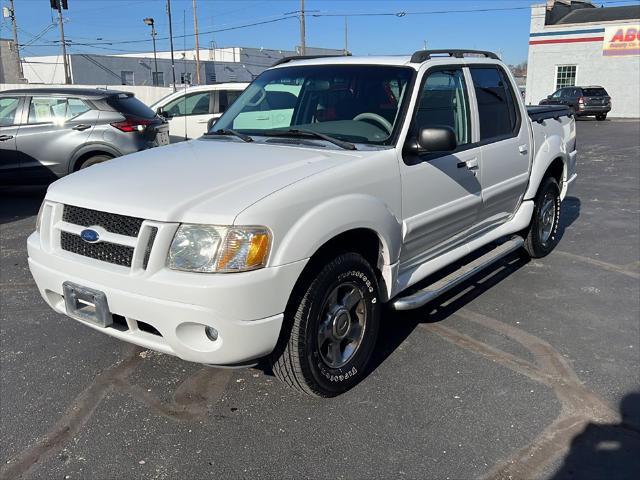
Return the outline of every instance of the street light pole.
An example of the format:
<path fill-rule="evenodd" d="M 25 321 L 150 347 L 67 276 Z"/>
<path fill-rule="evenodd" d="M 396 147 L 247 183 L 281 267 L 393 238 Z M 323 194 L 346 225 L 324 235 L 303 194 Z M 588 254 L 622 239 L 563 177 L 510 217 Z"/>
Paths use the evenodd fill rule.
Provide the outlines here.
<path fill-rule="evenodd" d="M 176 85 L 175 63 L 174 58 L 173 37 L 172 30 L 171 7 L 171 0 L 167 0 L 167 11 L 169 23 L 170 42 L 171 58 L 171 63 L 173 83 L 173 92 L 177 91 Z"/>
<path fill-rule="evenodd" d="M 154 61 L 154 65 L 155 75 L 152 79 L 154 86 L 159 86 L 158 75 L 157 57 L 155 36 L 156 38 L 155 24 L 154 19 L 150 17 L 146 17 L 143 21 L 146 25 L 151 25 L 151 34 L 153 43 Z"/>

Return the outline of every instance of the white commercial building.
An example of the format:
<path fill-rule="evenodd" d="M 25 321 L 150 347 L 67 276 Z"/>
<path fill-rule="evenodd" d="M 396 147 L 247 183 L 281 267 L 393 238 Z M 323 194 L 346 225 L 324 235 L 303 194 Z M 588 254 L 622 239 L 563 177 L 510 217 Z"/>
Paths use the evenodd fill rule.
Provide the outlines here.
<path fill-rule="evenodd" d="M 611 117 L 640 118 L 640 5 L 609 7 L 598 7 L 589 0 L 548 0 L 546 4 L 533 5 L 530 31 L 526 98 L 527 104 L 536 104 L 559 88 L 567 86 L 587 86 L 596 85 L 604 87 L 612 98 Z"/>

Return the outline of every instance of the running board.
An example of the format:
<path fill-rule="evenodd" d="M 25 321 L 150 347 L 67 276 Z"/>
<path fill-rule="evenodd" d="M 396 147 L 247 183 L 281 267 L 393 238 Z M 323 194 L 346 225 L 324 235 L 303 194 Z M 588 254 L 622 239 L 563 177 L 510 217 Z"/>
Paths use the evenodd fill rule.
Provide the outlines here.
<path fill-rule="evenodd" d="M 520 248 L 524 243 L 524 239 L 519 236 L 515 236 L 488 252 L 467 264 L 463 265 L 457 270 L 448 275 L 425 288 L 407 296 L 398 298 L 390 303 L 395 310 L 410 310 L 420 308 L 432 300 L 468 279 L 499 259 L 507 255 Z"/>

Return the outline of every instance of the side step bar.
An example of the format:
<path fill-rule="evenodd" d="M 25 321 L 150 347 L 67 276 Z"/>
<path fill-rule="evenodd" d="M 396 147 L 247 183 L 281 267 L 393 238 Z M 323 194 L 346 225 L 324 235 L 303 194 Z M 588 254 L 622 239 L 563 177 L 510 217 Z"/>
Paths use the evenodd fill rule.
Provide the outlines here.
<path fill-rule="evenodd" d="M 524 239 L 519 236 L 515 236 L 507 241 L 455 271 L 425 288 L 405 297 L 400 297 L 390 303 L 395 310 L 410 310 L 419 308 L 476 274 L 499 259 L 511 253 L 521 247 L 524 243 Z"/>

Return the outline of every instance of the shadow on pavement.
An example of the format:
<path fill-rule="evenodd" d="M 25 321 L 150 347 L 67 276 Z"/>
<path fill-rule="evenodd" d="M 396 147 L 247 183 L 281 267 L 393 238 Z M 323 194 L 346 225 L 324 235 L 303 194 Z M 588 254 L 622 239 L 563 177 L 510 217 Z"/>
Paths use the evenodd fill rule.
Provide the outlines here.
<path fill-rule="evenodd" d="M 620 409 L 622 420 L 621 424 L 599 424 L 589 423 L 582 432 L 573 439 L 569 452 L 562 465 L 552 477 L 553 480 L 585 479 L 636 479 L 640 474 L 640 391 L 627 394 L 620 402 Z"/>
<path fill-rule="evenodd" d="M 10 223 L 25 218 L 37 215 L 38 211 L 46 193 L 47 185 L 35 185 L 33 186 L 0 186 L 0 224 Z"/>

